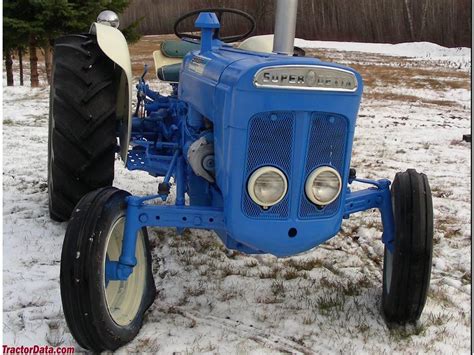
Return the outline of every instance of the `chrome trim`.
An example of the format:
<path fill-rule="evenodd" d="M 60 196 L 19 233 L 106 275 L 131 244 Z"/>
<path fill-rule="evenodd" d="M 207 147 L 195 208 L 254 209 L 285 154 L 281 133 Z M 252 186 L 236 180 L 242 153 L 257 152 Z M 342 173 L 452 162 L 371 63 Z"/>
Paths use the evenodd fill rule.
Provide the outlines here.
<path fill-rule="evenodd" d="M 271 66 L 262 68 L 257 71 L 254 76 L 253 81 L 254 86 L 258 88 L 274 88 L 279 89 L 302 90 L 329 91 L 344 92 L 355 92 L 358 88 L 358 82 L 357 78 L 353 72 L 344 69 L 318 65 L 281 65 L 277 66 Z M 306 84 L 307 77 L 312 72 L 322 71 L 321 70 L 328 72 L 338 72 L 346 75 L 346 80 L 353 80 L 353 88 L 330 87 L 320 86 L 311 86 Z M 304 76 L 303 82 L 297 77 L 295 78 L 294 83 L 290 83 L 290 78 L 288 82 L 274 81 L 274 80 L 268 83 L 263 81 L 263 77 L 262 73 L 266 71 L 271 73 L 272 71 L 278 73 L 279 68 L 285 70 L 292 69 L 299 70 L 299 74 L 293 72 L 293 76 Z M 283 74 L 289 75 L 288 72 Z M 312 79 L 316 81 L 316 78 Z"/>
<path fill-rule="evenodd" d="M 96 22 L 106 25 L 108 25 L 114 28 L 118 28 L 120 23 L 118 15 L 114 12 L 110 10 L 103 10 L 98 16 Z"/>

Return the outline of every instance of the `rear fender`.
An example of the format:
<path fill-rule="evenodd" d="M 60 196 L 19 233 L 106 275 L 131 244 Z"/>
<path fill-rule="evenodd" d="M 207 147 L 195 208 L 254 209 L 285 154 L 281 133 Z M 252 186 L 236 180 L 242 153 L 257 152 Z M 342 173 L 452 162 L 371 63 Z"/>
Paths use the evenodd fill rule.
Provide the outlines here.
<path fill-rule="evenodd" d="M 126 40 L 121 31 L 112 27 L 98 23 L 93 23 L 89 32 L 96 35 L 99 46 L 106 56 L 110 58 L 121 70 L 119 82 L 117 101 L 117 119 L 122 122 L 122 130 L 119 135 L 120 145 L 121 149 L 120 154 L 123 161 L 126 164 L 132 125 L 131 113 L 132 103 L 132 72 L 130 56 L 128 46 Z"/>

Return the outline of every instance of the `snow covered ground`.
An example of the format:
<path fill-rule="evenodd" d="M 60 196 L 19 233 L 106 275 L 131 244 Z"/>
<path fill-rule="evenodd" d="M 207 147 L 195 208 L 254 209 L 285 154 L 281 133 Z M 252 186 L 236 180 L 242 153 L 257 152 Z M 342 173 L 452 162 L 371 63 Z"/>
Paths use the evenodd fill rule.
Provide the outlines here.
<path fill-rule="evenodd" d="M 470 144 L 462 141 L 462 135 L 470 132 L 470 55 L 468 49 L 448 49 L 430 44 L 379 45 L 324 42 L 305 42 L 298 45 L 309 47 L 308 54 L 352 66 L 360 71 L 365 79 L 366 88 L 356 130 L 353 163 L 360 177 L 393 178 L 397 171 L 414 168 L 428 175 L 432 189 L 435 214 L 434 254 L 431 286 L 424 312 L 417 326 L 389 329 L 380 315 L 383 249 L 380 239 L 381 227 L 377 212 L 368 212 L 345 220 L 341 234 L 316 249 L 296 257 L 280 259 L 270 256 L 248 256 L 237 253 L 229 254 L 212 232 L 186 232 L 179 238 L 172 229 L 153 229 L 150 233 L 158 295 L 137 338 L 118 352 L 201 353 L 381 353 L 404 352 L 470 353 L 470 297 L 471 281 L 470 258 L 471 235 L 470 198 Z M 47 202 L 47 150 L 48 88 L 3 87 L 3 187 L 4 191 L 3 212 L 3 342 L 10 345 L 76 345 L 69 332 L 62 313 L 59 289 L 59 270 L 61 247 L 66 224 L 49 220 Z M 117 160 L 115 185 L 136 194 L 147 194 L 156 190 L 156 181 L 144 173 L 126 171 Z"/>

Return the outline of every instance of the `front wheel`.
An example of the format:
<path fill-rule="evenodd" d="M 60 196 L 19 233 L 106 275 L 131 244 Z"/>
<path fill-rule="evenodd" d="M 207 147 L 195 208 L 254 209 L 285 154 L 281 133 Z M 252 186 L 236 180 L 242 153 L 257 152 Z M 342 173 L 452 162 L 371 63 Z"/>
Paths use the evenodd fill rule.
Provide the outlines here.
<path fill-rule="evenodd" d="M 152 304 L 156 292 L 151 267 L 151 259 L 148 236 L 145 228 L 138 232 L 136 250 L 137 263 L 127 281 L 107 280 L 105 270 L 107 261 L 117 261 L 121 252 L 125 218 L 127 192 L 111 187 L 107 187 L 89 193 L 82 198 L 74 210 L 66 232 L 61 258 L 60 284 L 63 309 L 68 326 L 75 339 L 83 348 L 96 352 L 107 350 L 114 350 L 124 345 L 133 339 L 141 328 L 144 313 Z"/>
<path fill-rule="evenodd" d="M 430 281 L 433 243 L 433 210 L 431 192 L 426 175 L 418 173 L 412 169 L 402 173 L 397 173 L 391 188 L 393 210 L 395 226 L 395 234 L 394 247 L 392 252 L 385 247 L 383 277 L 382 309 L 386 320 L 390 323 L 397 323 L 402 324 L 415 322 L 419 319 L 425 304 Z"/>

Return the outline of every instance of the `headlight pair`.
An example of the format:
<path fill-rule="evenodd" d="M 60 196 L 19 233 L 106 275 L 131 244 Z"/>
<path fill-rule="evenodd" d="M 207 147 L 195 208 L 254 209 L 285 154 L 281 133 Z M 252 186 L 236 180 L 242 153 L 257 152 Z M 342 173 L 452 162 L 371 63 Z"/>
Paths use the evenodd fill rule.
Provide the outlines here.
<path fill-rule="evenodd" d="M 264 208 L 267 208 L 280 202 L 286 194 L 288 189 L 288 183 L 286 177 L 282 171 L 274 167 L 267 166 L 257 169 L 250 177 L 247 187 L 249 195 L 254 202 Z M 338 172 L 333 168 L 327 166 L 323 166 L 316 169 L 310 174 L 305 184 L 305 193 L 309 200 L 314 204 L 322 206 L 327 205 L 334 201 L 340 193 L 342 185 L 342 181 Z"/>

